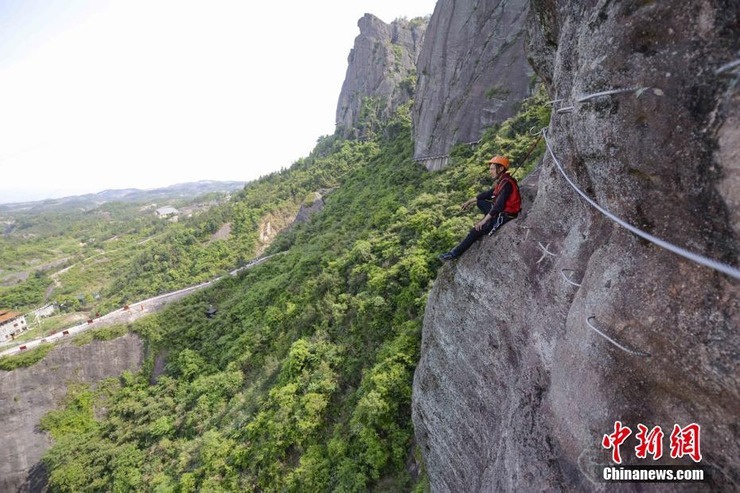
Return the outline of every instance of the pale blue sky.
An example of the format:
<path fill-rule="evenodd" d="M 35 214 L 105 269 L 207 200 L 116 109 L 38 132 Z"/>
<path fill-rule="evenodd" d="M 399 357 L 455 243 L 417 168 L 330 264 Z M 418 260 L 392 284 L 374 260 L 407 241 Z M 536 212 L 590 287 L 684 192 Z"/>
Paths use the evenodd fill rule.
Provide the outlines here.
<path fill-rule="evenodd" d="M 319 136 L 333 133 L 336 105 L 360 17 L 368 11 L 386 21 L 432 14 L 436 0 L 332 0 L 269 2 L 236 0 L 5 0 L 0 3 L 0 146 L 0 203 L 99 191 L 112 188 L 149 188 L 202 179 L 248 181 L 283 167 L 308 154 Z"/>

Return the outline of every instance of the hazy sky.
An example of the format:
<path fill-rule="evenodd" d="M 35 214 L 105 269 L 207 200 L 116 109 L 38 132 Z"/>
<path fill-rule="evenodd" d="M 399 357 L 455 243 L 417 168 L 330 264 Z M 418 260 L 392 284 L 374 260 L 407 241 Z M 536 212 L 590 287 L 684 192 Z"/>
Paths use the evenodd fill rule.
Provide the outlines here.
<path fill-rule="evenodd" d="M 311 151 L 318 137 L 333 133 L 336 105 L 347 66 L 347 57 L 359 32 L 357 22 L 367 11 L 388 22 L 400 17 L 409 18 L 432 14 L 436 0 L 291 0 L 280 2 L 253 2 L 245 0 L 0 0 L 0 203 L 29 200 L 128 187 L 150 188 L 203 179 L 248 181 L 291 164 Z"/>

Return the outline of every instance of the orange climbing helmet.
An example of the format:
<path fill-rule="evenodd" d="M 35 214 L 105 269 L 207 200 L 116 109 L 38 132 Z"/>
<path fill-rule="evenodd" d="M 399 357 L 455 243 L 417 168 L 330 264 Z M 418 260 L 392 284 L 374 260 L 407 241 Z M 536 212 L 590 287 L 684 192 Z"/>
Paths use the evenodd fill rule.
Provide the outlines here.
<path fill-rule="evenodd" d="M 508 169 L 510 165 L 510 163 L 509 159 L 504 156 L 498 155 L 492 158 L 489 162 L 489 164 L 498 164 L 502 166 L 506 169 Z"/>

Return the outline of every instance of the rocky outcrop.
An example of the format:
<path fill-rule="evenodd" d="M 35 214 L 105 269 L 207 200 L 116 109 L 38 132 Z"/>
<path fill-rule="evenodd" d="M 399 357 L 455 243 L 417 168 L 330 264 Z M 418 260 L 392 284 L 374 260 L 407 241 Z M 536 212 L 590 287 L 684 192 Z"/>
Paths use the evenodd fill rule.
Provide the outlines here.
<path fill-rule="evenodd" d="M 378 129 L 378 124 L 387 120 L 397 108 L 410 100 L 413 96 L 416 83 L 416 62 L 422 45 L 427 21 L 423 19 L 397 20 L 388 25 L 371 14 L 367 14 L 358 21 L 360 32 L 350 53 L 346 75 L 339 98 L 336 115 L 337 131 L 347 137 L 364 137 Z"/>
<path fill-rule="evenodd" d="M 143 342 L 131 333 L 117 339 L 103 342 L 98 341 L 79 347 L 69 344 L 55 348 L 41 361 L 30 367 L 0 373 L 0 444 L 0 492 L 29 492 L 42 491 L 46 482 L 45 473 L 39 461 L 49 444 L 46 434 L 38 428 L 42 416 L 57 406 L 66 394 L 68 385 L 72 382 L 93 384 L 106 378 L 118 376 L 127 370 L 135 371 L 140 368 L 144 355 Z"/>
<path fill-rule="evenodd" d="M 269 245 L 272 240 L 276 234 L 273 230 L 271 221 L 266 221 L 261 224 L 260 229 L 259 239 L 260 243 Z"/>
<path fill-rule="evenodd" d="M 705 469 L 705 483 L 671 483 L 670 491 L 734 491 L 740 488 L 740 433 L 737 422 L 740 405 L 739 280 L 665 250 L 625 230 L 583 201 L 558 172 L 554 158 L 548 154 L 542 163 L 536 198 L 526 214 L 470 249 L 458 262 L 442 268 L 428 300 L 423 332 L 422 354 L 414 380 L 413 420 L 433 492 L 528 491 L 649 491 L 669 485 L 645 483 L 605 484 L 601 478 L 603 467 L 614 463 L 601 438 L 613 432 L 617 420 L 633 431 L 621 447 L 624 464 L 674 464 Z M 651 234 L 699 254 L 736 266 L 738 259 L 738 69 L 717 70 L 738 59 L 740 12 L 738 1 L 642 2 L 620 1 L 583 3 L 560 0 L 535 0 L 530 23 L 529 58 L 548 85 L 552 99 L 564 99 L 555 109 L 573 107 L 552 115 L 547 141 L 571 180 L 602 207 Z M 685 427 L 693 423 L 701 425 L 699 464 L 688 457 L 670 458 L 673 426 Z M 663 458 L 636 458 L 638 423 L 663 429 Z M 594 93 L 629 88 L 634 90 L 587 98 Z"/>
<path fill-rule="evenodd" d="M 428 169 L 444 166 L 447 160 L 433 158 L 447 155 L 454 144 L 475 142 L 480 139 L 483 129 L 512 116 L 518 102 L 530 93 L 533 72 L 524 55 L 525 23 L 530 2 L 526 0 L 439 0 L 430 20 L 426 38 L 418 62 L 418 82 L 413 112 L 415 151 L 415 158 L 424 162 Z"/>
<path fill-rule="evenodd" d="M 295 223 L 304 223 L 308 221 L 312 215 L 319 212 L 324 209 L 325 203 L 324 198 L 321 192 L 314 192 L 309 195 L 301 206 L 295 218 Z"/>

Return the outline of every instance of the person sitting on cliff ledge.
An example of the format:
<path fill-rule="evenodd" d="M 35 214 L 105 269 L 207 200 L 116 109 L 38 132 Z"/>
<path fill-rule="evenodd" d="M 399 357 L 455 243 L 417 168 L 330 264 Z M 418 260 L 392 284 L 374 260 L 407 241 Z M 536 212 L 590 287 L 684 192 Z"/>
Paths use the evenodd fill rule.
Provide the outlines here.
<path fill-rule="evenodd" d="M 498 155 L 489 160 L 491 174 L 494 179 L 494 183 L 492 188 L 479 194 L 462 204 L 461 209 L 466 211 L 473 203 L 477 203 L 478 208 L 486 216 L 474 226 L 460 244 L 450 251 L 439 256 L 441 260 L 448 261 L 457 259 L 477 240 L 487 234 L 491 235 L 509 220 L 516 218 L 521 209 L 521 199 L 518 185 L 516 181 L 507 171 L 510 165 L 509 159 L 503 156 Z"/>

